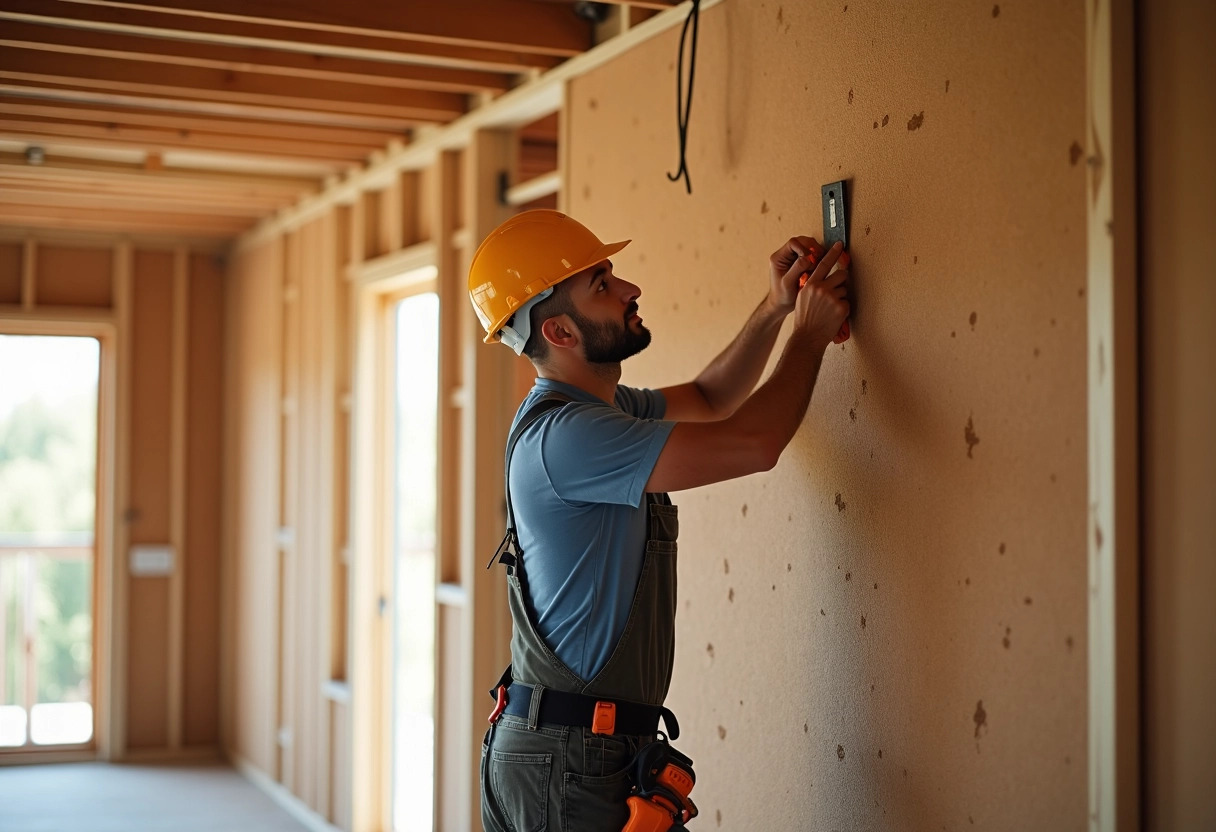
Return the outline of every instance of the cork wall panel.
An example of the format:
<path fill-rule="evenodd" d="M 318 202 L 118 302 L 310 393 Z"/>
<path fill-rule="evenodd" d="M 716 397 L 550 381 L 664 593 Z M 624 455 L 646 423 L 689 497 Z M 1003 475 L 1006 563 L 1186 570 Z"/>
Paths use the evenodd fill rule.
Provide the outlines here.
<path fill-rule="evenodd" d="M 18 304 L 22 302 L 23 252 L 24 246 L 19 243 L 0 244 L 0 304 Z"/>
<path fill-rule="evenodd" d="M 187 659 L 184 663 L 182 742 L 186 745 L 212 745 L 218 743 L 219 687 L 220 518 L 222 381 L 223 287 L 222 265 L 212 255 L 194 254 L 189 259 L 189 310 L 187 442 L 185 616 L 184 636 Z"/>
<path fill-rule="evenodd" d="M 39 306 L 71 306 L 108 308 L 112 303 L 112 282 L 113 253 L 111 248 L 83 248 L 52 246 L 38 246 L 36 261 L 36 301 Z"/>
<path fill-rule="evenodd" d="M 820 184 L 851 179 L 855 309 L 852 340 L 829 349 L 805 423 L 773 472 L 673 496 L 682 511 L 677 663 L 670 702 L 686 732 L 680 744 L 698 763 L 697 800 L 713 829 L 1081 829 L 1086 823 L 1086 544 L 1085 395 L 1084 10 L 1082 5 L 941 3 L 726 3 L 702 14 L 688 156 L 693 195 L 665 177 L 678 166 L 675 101 L 678 31 L 666 32 L 572 84 L 567 206 L 603 238 L 635 240 L 614 259 L 618 273 L 642 286 L 641 312 L 655 336 L 651 349 L 626 364 L 624 383 L 652 387 L 689 381 L 730 339 L 767 291 L 767 257 L 794 233 L 821 235 Z"/>

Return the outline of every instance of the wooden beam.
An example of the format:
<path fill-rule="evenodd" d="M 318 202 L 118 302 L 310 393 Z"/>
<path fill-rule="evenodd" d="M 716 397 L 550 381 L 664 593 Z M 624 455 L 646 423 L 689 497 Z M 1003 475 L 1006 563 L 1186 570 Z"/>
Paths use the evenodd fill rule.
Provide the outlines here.
<path fill-rule="evenodd" d="M 204 96 L 188 97 L 147 93 L 138 89 L 122 90 L 91 88 L 73 84 L 21 81 L 6 81 L 0 76 L 0 95 L 18 97 L 29 100 L 89 103 L 103 106 L 136 108 L 149 111 L 172 112 L 210 118 L 215 116 L 281 122 L 286 130 L 298 124 L 320 125 L 375 130 L 399 131 L 416 122 L 395 117 L 299 108 L 283 105 L 269 105 L 208 99 Z"/>
<path fill-rule="evenodd" d="M 678 5 L 682 0 L 601 0 L 607 4 L 649 9 L 661 11 Z M 535 0 L 535 2 L 542 2 L 558 4 L 574 4 L 578 0 Z"/>
<path fill-rule="evenodd" d="M 590 48 L 590 25 L 571 10 L 522 0 L 445 0 L 441 3 L 334 3 L 327 0 L 292 0 L 291 4 L 268 0 L 167 0 L 154 5 L 104 0 L 64 0 L 74 6 L 102 5 L 175 16 L 268 25 L 283 25 L 312 32 L 339 32 L 397 38 L 408 41 L 483 47 L 569 57 Z"/>
<path fill-rule="evenodd" d="M 61 54 L 54 55 L 30 49 L 0 50 L 0 78 L 37 85 L 57 85 L 264 105 L 391 117 L 406 121 L 445 122 L 466 112 L 466 101 L 463 95 L 425 90 L 400 90 L 364 84 L 309 80 L 186 66 L 171 67 L 150 62 Z"/>
<path fill-rule="evenodd" d="M 170 415 L 170 543 L 174 552 L 174 568 L 169 577 L 168 666 L 167 670 L 168 682 L 167 734 L 169 749 L 179 749 L 182 744 L 182 713 L 184 702 L 183 682 L 184 676 L 185 582 L 187 557 L 186 538 L 187 474 L 186 470 L 188 417 L 187 412 L 188 393 L 189 251 L 179 246 L 174 252 L 173 271 Z"/>
<path fill-rule="evenodd" d="M 54 181 L 33 183 L 28 180 L 8 178 L 0 174 L 0 194 L 10 196 L 23 191 L 53 200 L 91 199 L 101 201 L 103 205 L 114 205 L 122 201 L 132 202 L 135 207 L 147 207 L 171 210 L 177 209 L 196 210 L 200 213 L 223 213 L 235 216 L 263 216 L 291 205 L 293 201 L 283 198 L 243 198 L 237 194 L 222 194 L 181 192 L 163 187 L 136 189 L 108 183 L 88 183 L 84 185 Z M 53 204 L 49 201 L 36 204 Z"/>
<path fill-rule="evenodd" d="M 115 4 L 70 6 L 55 0 L 6 0 L 0 19 L 164 38 L 172 40 L 266 48 L 320 55 L 378 60 L 388 62 L 516 73 L 553 68 L 562 62 L 563 56 L 494 48 L 411 41 L 394 32 L 355 33 L 344 31 L 309 31 L 277 23 L 257 24 L 216 18 L 180 17 L 163 10 L 136 10 Z"/>
<path fill-rule="evenodd" d="M 113 182 L 89 180 L 67 181 L 55 178 L 41 179 L 7 175 L 0 168 L 0 189 L 8 193 L 24 190 L 51 196 L 74 196 L 144 200 L 155 202 L 161 207 L 177 204 L 187 205 L 229 206 L 269 213 L 292 204 L 293 200 L 290 196 L 264 196 L 244 194 L 234 188 L 229 190 L 201 189 L 196 190 L 175 188 L 167 184 L 136 182 Z"/>
<path fill-rule="evenodd" d="M 81 161 L 49 155 L 42 166 L 29 166 L 21 154 L 0 152 L 0 174 L 15 176 L 26 171 L 40 178 L 55 177 L 86 177 L 124 183 L 141 182 L 162 183 L 168 187 L 232 189 L 249 194 L 284 194 L 294 196 L 316 190 L 320 185 L 320 180 L 298 177 L 287 177 L 188 169 L 168 169 L 150 170 L 142 165 L 102 161 Z"/>
<path fill-rule="evenodd" d="M 98 143 L 132 145 L 145 149 L 162 151 L 184 149 L 270 156 L 291 159 L 303 159 L 336 166 L 341 162 L 360 162 L 375 150 L 374 146 L 343 145 L 315 142 L 300 142 L 287 138 L 244 137 L 193 131 L 118 125 L 84 124 L 38 117 L 29 117 L 24 119 L 7 119 L 0 123 L 0 136 L 22 137 L 25 142 L 31 139 L 87 139 L 89 144 Z"/>
<path fill-rule="evenodd" d="M 27 238 L 23 241 L 22 270 L 21 304 L 24 311 L 29 312 L 36 307 L 37 241 Z"/>
<path fill-rule="evenodd" d="M 210 204 L 186 199 L 144 194 L 126 196 L 114 194 L 93 194 L 70 191 L 51 191 L 32 188 L 15 188 L 5 185 L 0 179 L 0 205 L 28 205 L 91 208 L 100 211 L 114 209 L 152 212 L 163 211 L 204 216 L 237 217 L 255 221 L 273 210 L 270 206 L 232 204 Z"/>
<path fill-rule="evenodd" d="M 72 208 L 0 204 L 0 224 L 13 226 L 141 233 L 162 232 L 180 233 L 198 237 L 235 236 L 249 229 L 253 223 L 245 219 L 218 218 L 184 214 L 170 214 L 155 212 L 122 212 Z"/>
<path fill-rule="evenodd" d="M 176 41 L 112 32 L 104 32 L 10 21 L 3 28 L 0 46 L 49 52 L 223 70 L 227 72 L 248 72 L 302 79 L 377 85 L 400 89 L 414 89 L 456 93 L 503 92 L 511 87 L 511 75 L 505 73 L 303 53 L 258 47 Z"/>
<path fill-rule="evenodd" d="M 1141 825 L 1140 596 L 1140 547 L 1139 370 L 1137 266 L 1135 8 L 1133 0 L 1113 0 L 1109 3 L 1086 3 L 1087 306 L 1088 528 L 1088 827 L 1091 832 L 1131 832 Z"/>
<path fill-rule="evenodd" d="M 406 131 L 366 130 L 357 128 L 298 125 L 287 127 L 281 122 L 251 119 L 230 119 L 210 117 L 203 120 L 199 117 L 145 110 L 57 100 L 41 101 L 10 95 L 0 95 L 0 107 L 7 116 L 49 118 L 117 125 L 154 127 L 238 136 L 277 138 L 289 138 L 293 141 L 359 145 L 377 149 L 383 148 L 390 140 L 403 138 Z"/>

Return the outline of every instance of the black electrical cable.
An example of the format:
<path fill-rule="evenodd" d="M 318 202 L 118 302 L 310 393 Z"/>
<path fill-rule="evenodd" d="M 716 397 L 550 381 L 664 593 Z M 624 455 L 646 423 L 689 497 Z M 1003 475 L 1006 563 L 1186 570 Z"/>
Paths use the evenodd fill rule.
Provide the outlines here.
<path fill-rule="evenodd" d="M 691 194 L 691 185 L 686 158 L 686 146 L 695 72 L 697 41 L 698 37 L 700 0 L 692 0 L 693 4 L 682 30 L 680 38 L 677 73 L 677 119 L 680 153 L 680 164 L 675 174 L 667 173 L 668 179 L 674 183 L 682 177 L 685 181 L 687 193 Z M 692 29 L 692 41 L 689 64 L 689 73 L 687 89 L 687 98 L 683 98 L 683 67 L 686 37 L 691 23 Z"/>

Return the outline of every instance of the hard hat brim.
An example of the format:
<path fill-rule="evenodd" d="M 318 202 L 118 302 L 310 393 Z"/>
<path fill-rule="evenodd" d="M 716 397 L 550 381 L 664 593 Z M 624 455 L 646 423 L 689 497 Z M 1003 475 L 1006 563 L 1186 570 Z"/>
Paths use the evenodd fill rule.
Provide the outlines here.
<path fill-rule="evenodd" d="M 577 274 L 607 259 L 627 246 L 632 239 L 604 244 L 598 249 L 590 253 L 585 260 L 567 270 L 546 283 L 546 287 L 552 287 Z M 500 339 L 499 333 L 501 329 L 515 313 L 511 314 L 503 320 L 498 322 L 494 329 L 484 337 L 483 342 L 487 344 L 499 343 Z"/>

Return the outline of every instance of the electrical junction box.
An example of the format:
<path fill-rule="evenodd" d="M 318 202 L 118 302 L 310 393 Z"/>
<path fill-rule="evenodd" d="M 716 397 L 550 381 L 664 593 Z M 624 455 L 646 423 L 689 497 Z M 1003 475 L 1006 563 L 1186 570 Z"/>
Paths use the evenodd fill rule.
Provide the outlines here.
<path fill-rule="evenodd" d="M 823 237 L 822 242 L 825 249 L 830 248 L 835 242 L 840 241 L 844 250 L 849 250 L 848 223 L 847 180 L 841 180 L 821 186 L 823 213 Z"/>

